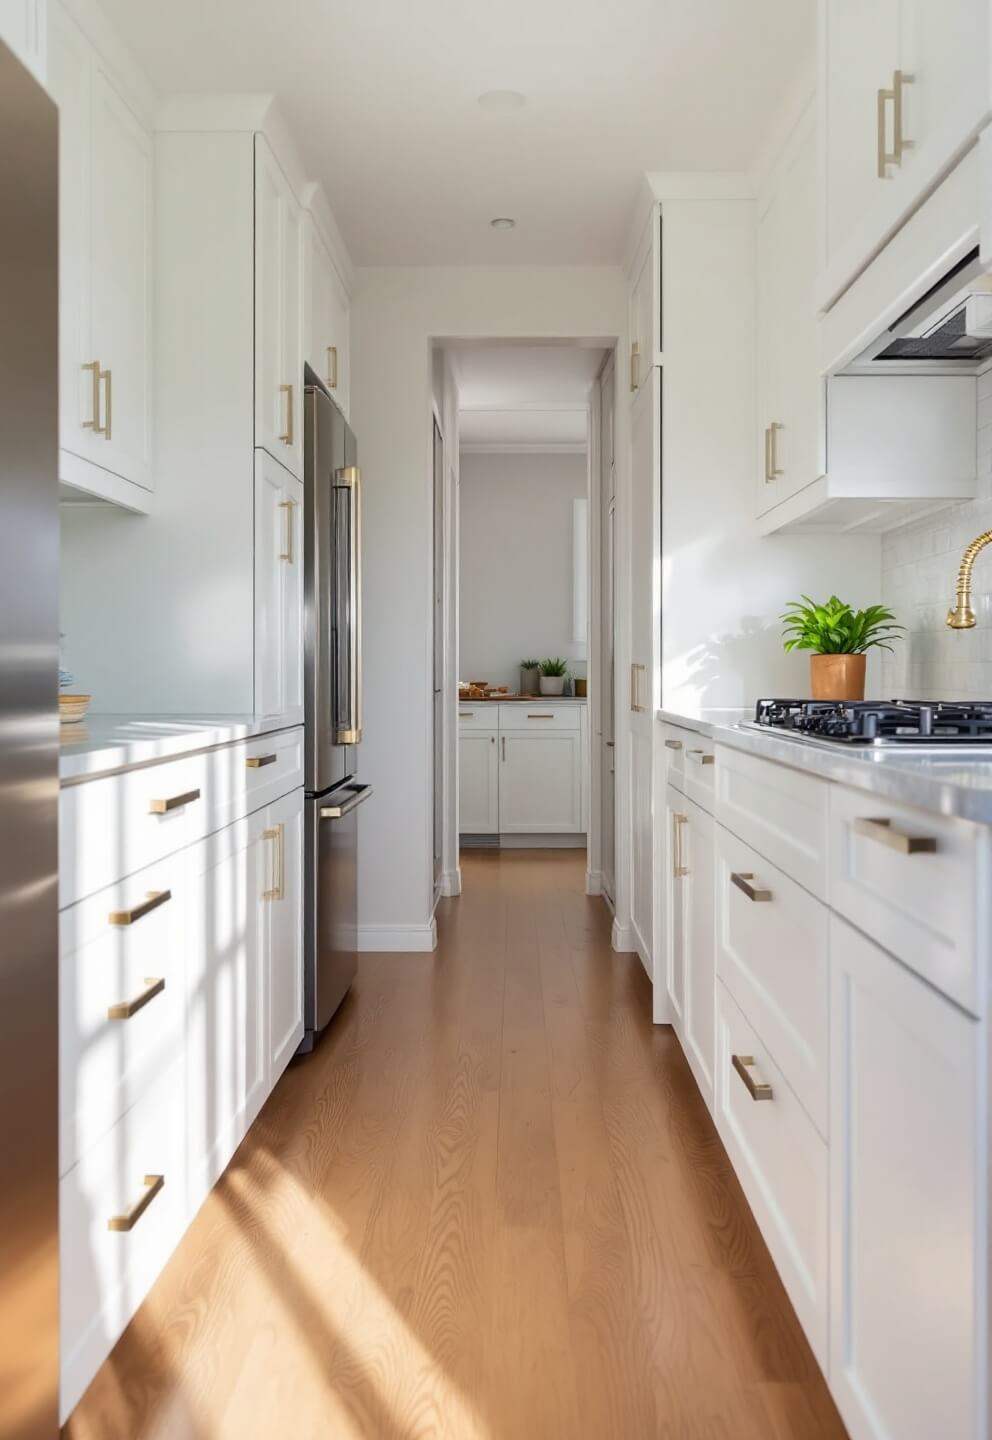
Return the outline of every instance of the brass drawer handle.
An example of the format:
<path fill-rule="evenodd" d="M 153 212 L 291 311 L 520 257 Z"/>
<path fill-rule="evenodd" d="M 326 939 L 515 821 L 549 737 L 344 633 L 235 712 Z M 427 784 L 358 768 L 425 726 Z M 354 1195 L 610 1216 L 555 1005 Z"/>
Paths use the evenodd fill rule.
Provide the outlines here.
<path fill-rule="evenodd" d="M 149 804 L 149 813 L 157 815 L 167 814 L 174 810 L 184 807 L 200 799 L 201 792 L 198 787 L 187 792 L 164 799 L 152 799 Z"/>
<path fill-rule="evenodd" d="M 672 739 L 666 739 L 664 743 L 665 747 L 674 751 L 680 751 L 683 747 L 683 741 Z"/>
<path fill-rule="evenodd" d="M 635 341 L 631 344 L 630 361 L 630 390 L 632 393 L 637 391 L 640 386 L 640 351 L 639 342 Z"/>
<path fill-rule="evenodd" d="M 81 368 L 84 372 L 90 371 L 92 379 L 92 397 L 91 402 L 92 418 L 82 422 L 82 428 L 92 429 L 95 434 L 104 434 L 104 429 L 100 422 L 100 392 L 101 368 L 99 360 L 84 363 Z"/>
<path fill-rule="evenodd" d="M 938 847 L 936 837 L 912 836 L 893 828 L 891 820 L 886 818 L 858 817 L 853 821 L 855 833 L 904 855 L 935 853 Z"/>
<path fill-rule="evenodd" d="M 108 1221 L 108 1230 L 116 1232 L 128 1232 L 134 1228 L 138 1221 L 164 1187 L 165 1177 L 159 1173 L 144 1176 L 142 1195 L 124 1214 L 110 1217 Z"/>
<path fill-rule="evenodd" d="M 459 712 L 459 719 L 474 718 L 474 712 Z"/>
<path fill-rule="evenodd" d="M 555 717 L 553 712 L 544 712 L 542 713 L 528 713 L 526 717 L 529 720 L 553 720 Z"/>
<path fill-rule="evenodd" d="M 246 762 L 247 768 L 257 769 L 265 767 L 276 762 L 278 758 L 276 753 L 257 756 L 253 756 L 247 757 Z"/>
<path fill-rule="evenodd" d="M 108 923 L 115 926 L 129 926 L 171 900 L 171 890 L 166 889 L 162 891 L 152 891 L 146 892 L 146 899 L 142 902 L 128 910 L 111 912 L 108 917 Z"/>
<path fill-rule="evenodd" d="M 294 535 L 295 530 L 294 513 L 296 502 L 292 500 L 279 501 L 279 508 L 285 510 L 287 523 L 286 536 L 286 548 L 279 556 L 280 560 L 284 560 L 291 564 L 295 564 Z"/>
<path fill-rule="evenodd" d="M 778 466 L 776 437 L 777 433 L 785 428 L 780 422 L 772 422 L 768 430 L 768 441 L 767 445 L 768 461 L 767 480 L 773 482 L 783 476 L 785 472 Z"/>
<path fill-rule="evenodd" d="M 145 987 L 139 994 L 129 1001 L 119 1002 L 108 1007 L 108 1019 L 116 1021 L 129 1019 L 147 1005 L 151 1000 L 164 991 L 165 985 L 165 978 L 145 977 Z"/>
<path fill-rule="evenodd" d="M 294 388 L 292 384 L 283 384 L 279 386 L 280 394 L 287 395 L 287 430 L 278 436 L 279 440 L 291 447 L 294 443 Z"/>
<path fill-rule="evenodd" d="M 684 862 L 683 844 L 682 840 L 683 828 L 688 822 L 688 815 L 673 812 L 672 818 L 673 824 L 673 878 L 683 878 L 690 872 Z"/>
<path fill-rule="evenodd" d="M 773 1091 L 771 1085 L 764 1081 L 756 1080 L 750 1072 L 750 1068 L 756 1064 L 753 1056 L 732 1054 L 731 1058 L 734 1069 L 743 1082 L 753 1101 L 769 1101 L 773 1099 Z"/>
<path fill-rule="evenodd" d="M 328 388 L 333 389 L 337 387 L 338 381 L 338 354 L 336 346 L 326 346 L 327 358 L 327 382 Z"/>
<path fill-rule="evenodd" d="M 281 823 L 274 827 L 266 829 L 263 833 L 263 839 L 274 841 L 273 860 L 273 886 L 263 891 L 262 899 L 266 901 L 286 899 L 285 825 Z"/>
<path fill-rule="evenodd" d="M 715 762 L 715 754 L 711 752 L 706 752 L 700 749 L 691 749 L 686 752 L 698 764 L 705 766 L 713 765 Z"/>
<path fill-rule="evenodd" d="M 753 872 L 741 872 L 739 873 L 731 873 L 730 878 L 733 885 L 744 893 L 748 899 L 754 902 L 769 902 L 773 898 L 770 890 L 755 886 L 751 883 L 754 878 Z"/>
<path fill-rule="evenodd" d="M 110 369 L 99 371 L 99 380 L 105 382 L 105 408 L 104 423 L 102 431 L 105 439 L 109 441 L 112 437 L 112 373 Z"/>

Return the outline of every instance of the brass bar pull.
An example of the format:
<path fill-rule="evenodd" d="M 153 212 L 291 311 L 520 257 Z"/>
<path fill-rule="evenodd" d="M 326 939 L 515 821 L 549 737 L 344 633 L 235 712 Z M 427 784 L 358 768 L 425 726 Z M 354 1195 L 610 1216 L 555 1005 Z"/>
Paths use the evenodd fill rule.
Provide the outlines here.
<path fill-rule="evenodd" d="M 771 1085 L 761 1080 L 756 1080 L 750 1072 L 756 1063 L 753 1056 L 732 1054 L 731 1059 L 734 1069 L 743 1082 L 753 1101 L 769 1101 L 773 1099 L 773 1091 Z"/>
<path fill-rule="evenodd" d="M 110 369 L 99 371 L 99 379 L 104 382 L 105 392 L 105 403 L 104 422 L 102 432 L 105 439 L 109 441 L 112 437 L 112 373 Z"/>
<path fill-rule="evenodd" d="M 764 431 L 764 472 L 765 484 L 773 483 L 773 477 L 771 471 L 771 461 L 770 428 L 766 427 Z"/>
<path fill-rule="evenodd" d="M 247 768 L 258 769 L 263 768 L 276 762 L 278 758 L 277 753 L 247 757 L 245 762 Z"/>
<path fill-rule="evenodd" d="M 108 1221 L 108 1230 L 115 1232 L 128 1232 L 134 1228 L 138 1221 L 164 1186 L 165 1176 L 160 1174 L 145 1174 L 142 1195 L 131 1207 L 122 1214 L 110 1217 Z"/>
<path fill-rule="evenodd" d="M 769 451 L 769 479 L 773 482 L 783 476 L 784 472 L 778 465 L 776 438 L 777 432 L 785 428 L 782 424 L 773 421 L 768 430 L 769 439 L 768 443 Z"/>
<path fill-rule="evenodd" d="M 895 151 L 889 152 L 887 148 L 886 131 L 886 110 L 887 104 L 890 100 L 895 104 L 896 98 L 895 89 L 878 89 L 877 96 L 877 174 L 879 179 L 888 179 L 888 165 L 898 163 L 898 157 Z"/>
<path fill-rule="evenodd" d="M 292 500 L 279 501 L 279 508 L 285 510 L 287 523 L 286 534 L 286 550 L 280 554 L 279 558 L 291 564 L 295 563 L 294 544 L 294 535 L 295 529 L 294 514 L 296 502 Z"/>
<path fill-rule="evenodd" d="M 361 741 L 362 731 L 362 597 L 361 574 L 362 527 L 361 520 L 361 471 L 357 465 L 348 465 L 334 472 L 334 487 L 350 490 L 348 553 L 349 557 L 348 580 L 348 608 L 352 619 L 347 633 L 349 718 L 346 726 L 335 731 L 335 742 L 339 744 L 356 744 Z"/>
<path fill-rule="evenodd" d="M 108 916 L 108 923 L 117 926 L 126 926 L 131 925 L 161 906 L 171 900 L 171 891 L 167 890 L 146 892 L 146 899 L 128 910 L 111 912 Z"/>
<path fill-rule="evenodd" d="M 100 385 L 101 369 L 99 360 L 83 364 L 81 368 L 84 372 L 89 371 L 92 377 L 91 407 L 92 411 L 92 418 L 82 422 L 82 428 L 92 429 L 95 434 L 103 434 L 103 428 L 100 423 Z"/>
<path fill-rule="evenodd" d="M 672 739 L 666 739 L 664 743 L 666 748 L 668 748 L 674 751 L 680 751 L 683 747 L 683 741 Z"/>
<path fill-rule="evenodd" d="M 351 813 L 372 796 L 374 788 L 369 784 L 360 784 L 347 787 L 351 792 L 351 798 L 342 804 L 333 806 L 322 807 L 320 811 L 320 818 L 332 820 L 342 819 Z M 495 744 L 495 737 L 491 738 Z"/>
<path fill-rule="evenodd" d="M 549 712 L 539 713 L 534 713 L 528 712 L 527 717 L 530 720 L 552 720 L 555 718 L 553 713 Z"/>
<path fill-rule="evenodd" d="M 936 838 L 931 836 L 912 836 L 893 828 L 891 820 L 887 818 L 858 817 L 853 821 L 855 833 L 904 855 L 935 853 L 938 847 Z"/>
<path fill-rule="evenodd" d="M 690 749 L 685 753 L 690 757 L 698 764 L 702 766 L 709 766 L 715 764 L 715 754 L 711 752 L 706 752 L 700 749 Z"/>
<path fill-rule="evenodd" d="M 637 391 L 640 386 L 640 359 L 639 342 L 635 341 L 631 344 L 630 363 L 630 390 L 632 393 Z"/>
<path fill-rule="evenodd" d="M 139 994 L 129 1001 L 119 1002 L 109 1006 L 107 1014 L 109 1020 L 128 1020 L 164 990 L 166 982 L 162 977 L 145 977 L 145 987 Z"/>
<path fill-rule="evenodd" d="M 197 787 L 196 789 L 163 799 L 152 799 L 149 804 L 149 814 L 164 815 L 199 800 L 201 793 Z"/>
<path fill-rule="evenodd" d="M 635 713 L 643 713 L 645 708 L 640 699 L 640 674 L 646 670 L 645 665 L 635 662 L 631 664 L 630 695 L 630 710 Z"/>
<path fill-rule="evenodd" d="M 294 388 L 292 384 L 283 384 L 279 386 L 280 394 L 287 395 L 287 429 L 278 438 L 291 447 L 294 442 Z"/>
<path fill-rule="evenodd" d="M 281 823 L 276 826 L 263 831 L 263 839 L 274 841 L 273 854 L 273 886 L 263 891 L 262 899 L 268 901 L 285 899 L 285 826 Z"/>
<path fill-rule="evenodd" d="M 684 861 L 682 842 L 683 827 L 688 823 L 688 815 L 673 812 L 673 878 L 682 878 L 689 873 Z"/>
<path fill-rule="evenodd" d="M 459 718 L 474 718 L 474 712 L 459 712 Z"/>
<path fill-rule="evenodd" d="M 903 89 L 905 85 L 913 83 L 913 76 L 900 70 L 895 70 L 893 78 L 893 153 L 892 158 L 896 164 L 901 164 L 904 152 L 913 148 L 913 142 L 905 138 L 904 129 L 904 104 Z"/>
<path fill-rule="evenodd" d="M 338 354 L 336 346 L 328 346 L 326 350 L 327 356 L 327 384 L 330 389 L 336 388 L 338 383 Z"/>
<path fill-rule="evenodd" d="M 766 888 L 757 887 L 753 884 L 754 876 L 752 872 L 741 872 L 737 873 L 731 873 L 730 878 L 733 885 L 741 891 L 753 902 L 769 902 L 772 898 L 772 892 Z"/>
<path fill-rule="evenodd" d="M 501 739 L 502 761 L 506 763 L 507 755 L 507 751 L 506 738 L 504 735 Z"/>

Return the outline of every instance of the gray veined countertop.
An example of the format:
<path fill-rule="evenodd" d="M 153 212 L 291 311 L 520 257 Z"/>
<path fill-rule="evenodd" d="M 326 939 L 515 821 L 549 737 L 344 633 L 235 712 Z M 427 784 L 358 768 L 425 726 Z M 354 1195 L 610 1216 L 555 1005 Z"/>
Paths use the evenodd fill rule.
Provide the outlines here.
<path fill-rule="evenodd" d="M 165 759 L 169 759 L 296 726 L 247 714 L 190 716 L 117 715 L 88 715 L 81 723 L 60 726 L 60 782 L 70 784 Z"/>
<path fill-rule="evenodd" d="M 740 722 L 753 716 L 753 710 L 701 710 L 693 716 L 661 709 L 656 718 L 672 725 L 684 727 L 724 745 L 848 786 L 928 811 L 992 826 L 992 747 L 898 745 L 889 747 L 858 746 L 789 736 L 745 727 Z"/>

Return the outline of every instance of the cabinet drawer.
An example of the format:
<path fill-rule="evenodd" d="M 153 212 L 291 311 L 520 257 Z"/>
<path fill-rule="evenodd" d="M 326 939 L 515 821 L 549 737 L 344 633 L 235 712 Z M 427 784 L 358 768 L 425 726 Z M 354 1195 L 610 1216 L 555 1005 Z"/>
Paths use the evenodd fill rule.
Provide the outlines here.
<path fill-rule="evenodd" d="M 65 910 L 60 917 L 60 980 L 59 1003 L 60 1057 L 60 1175 L 64 1175 L 156 1081 L 182 1048 L 185 976 L 187 863 L 184 852 L 157 863 Z M 118 923 L 130 914 L 131 923 Z"/>
<path fill-rule="evenodd" d="M 718 1130 L 800 1321 L 821 1368 L 826 1368 L 828 1337 L 828 1150 L 780 1071 L 722 983 L 717 983 L 717 1083 L 715 1113 Z M 741 1071 L 761 1095 L 763 1086 L 771 1087 L 768 1099 L 753 1099 Z"/>
<path fill-rule="evenodd" d="M 210 756 L 211 808 L 211 832 L 267 805 L 294 789 L 302 787 L 304 779 L 303 743 L 304 734 L 302 726 L 257 737 L 245 743 L 213 751 Z"/>
<path fill-rule="evenodd" d="M 581 707 L 575 704 L 559 705 L 521 702 L 499 705 L 499 725 L 501 730 L 556 730 L 579 731 L 581 726 Z"/>
<path fill-rule="evenodd" d="M 905 807 L 871 795 L 837 786 L 830 797 L 831 867 L 831 906 L 943 993 L 974 1015 L 985 1013 L 985 968 L 978 965 L 979 946 L 987 946 L 989 869 L 987 833 L 970 824 Z"/>
<path fill-rule="evenodd" d="M 186 1223 L 183 1072 L 181 1064 L 174 1066 L 158 1086 L 123 1116 L 116 1126 L 60 1182 L 60 1255 L 61 1419 L 65 1420 L 147 1293 L 180 1238 Z M 130 1211 L 131 1229 L 110 1229 L 110 1221 L 126 1226 Z M 154 1191 L 154 1177 L 162 1177 L 162 1187 Z"/>
<path fill-rule="evenodd" d="M 769 1050 L 821 1135 L 826 1137 L 828 1126 L 828 1029 L 829 975 L 828 952 L 829 913 L 824 905 L 722 826 L 717 826 L 717 973 Z"/>
<path fill-rule="evenodd" d="M 458 707 L 459 728 L 463 729 L 472 728 L 495 731 L 498 727 L 499 706 L 491 703 L 479 704 L 475 705 L 460 703 Z"/>
<path fill-rule="evenodd" d="M 715 811 L 718 821 L 820 899 L 827 899 L 828 783 L 788 767 L 720 745 L 717 749 Z"/>
<path fill-rule="evenodd" d="M 683 772 L 685 767 L 685 752 L 687 747 L 696 743 L 697 737 L 691 732 L 663 723 L 661 727 L 665 775 L 668 782 L 681 789 Z"/>
<path fill-rule="evenodd" d="M 693 735 L 684 752 L 684 768 L 682 774 L 682 783 L 685 793 L 710 815 L 714 810 L 716 758 L 714 742 L 698 735 Z"/>

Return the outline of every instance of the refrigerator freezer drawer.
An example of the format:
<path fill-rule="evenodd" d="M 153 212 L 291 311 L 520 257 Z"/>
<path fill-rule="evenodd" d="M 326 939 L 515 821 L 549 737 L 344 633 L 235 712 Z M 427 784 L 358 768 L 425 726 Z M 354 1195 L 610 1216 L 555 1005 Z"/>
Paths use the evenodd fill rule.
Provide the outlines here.
<path fill-rule="evenodd" d="M 310 1049 L 314 1035 L 327 1025 L 346 994 L 357 970 L 357 862 L 358 812 L 363 802 L 371 795 L 371 787 L 351 782 L 320 797 L 308 798 L 305 827 L 307 891 L 305 906 L 305 1018 L 307 1033 L 303 1048 Z"/>

